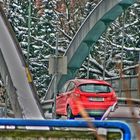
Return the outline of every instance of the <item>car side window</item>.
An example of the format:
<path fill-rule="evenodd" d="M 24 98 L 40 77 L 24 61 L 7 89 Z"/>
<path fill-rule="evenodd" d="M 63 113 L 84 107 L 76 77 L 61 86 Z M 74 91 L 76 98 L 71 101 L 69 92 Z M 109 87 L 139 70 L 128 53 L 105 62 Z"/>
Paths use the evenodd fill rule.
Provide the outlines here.
<path fill-rule="evenodd" d="M 64 85 L 60 91 L 62 93 L 66 92 L 66 91 L 68 87 L 69 83 L 68 83 L 64 84 Z"/>
<path fill-rule="evenodd" d="M 70 82 L 68 86 L 67 91 L 70 91 L 74 89 L 75 87 L 75 86 L 74 82 Z"/>

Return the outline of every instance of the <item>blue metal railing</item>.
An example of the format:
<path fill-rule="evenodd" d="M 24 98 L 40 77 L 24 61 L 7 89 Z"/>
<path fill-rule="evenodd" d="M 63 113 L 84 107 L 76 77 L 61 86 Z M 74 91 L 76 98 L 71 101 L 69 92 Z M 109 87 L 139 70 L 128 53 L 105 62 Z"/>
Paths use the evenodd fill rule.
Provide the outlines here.
<path fill-rule="evenodd" d="M 47 127 L 74 127 L 81 128 L 88 127 L 88 122 L 84 120 L 36 120 L 20 119 L 11 119 L 3 118 L 1 119 L 0 120 L 0 125 L 6 125 L 10 126 L 8 125 L 15 126 L 30 126 Z M 97 128 L 109 128 L 120 129 L 123 133 L 123 140 L 131 140 L 131 132 L 129 127 L 126 123 L 119 121 L 96 121 L 94 120 L 89 123 L 91 123 Z"/>

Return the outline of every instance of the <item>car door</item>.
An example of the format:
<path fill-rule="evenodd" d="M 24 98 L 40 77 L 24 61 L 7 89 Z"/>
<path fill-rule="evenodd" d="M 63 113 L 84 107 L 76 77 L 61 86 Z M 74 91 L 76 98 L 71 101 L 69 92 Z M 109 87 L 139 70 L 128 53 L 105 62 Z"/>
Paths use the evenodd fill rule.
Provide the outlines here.
<path fill-rule="evenodd" d="M 65 93 L 65 98 L 66 96 L 65 101 L 66 103 L 65 106 L 66 109 L 67 104 L 69 104 L 69 102 L 71 99 L 71 94 L 72 94 L 74 89 L 75 89 L 76 86 L 75 86 L 74 82 L 71 81 L 69 84 L 67 89 Z M 69 101 L 68 102 L 68 100 L 69 100 Z"/>
<path fill-rule="evenodd" d="M 66 98 L 66 93 L 69 83 L 68 81 L 65 85 L 64 83 L 64 85 L 56 98 L 56 110 L 57 114 L 65 115 L 65 106 L 66 100 L 65 102 Z"/>

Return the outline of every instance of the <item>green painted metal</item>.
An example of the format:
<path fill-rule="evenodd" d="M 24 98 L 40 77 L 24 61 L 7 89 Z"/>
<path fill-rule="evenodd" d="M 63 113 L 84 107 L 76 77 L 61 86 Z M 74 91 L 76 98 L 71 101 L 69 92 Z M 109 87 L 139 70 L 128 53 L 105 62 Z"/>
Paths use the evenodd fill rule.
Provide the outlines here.
<path fill-rule="evenodd" d="M 68 64 L 68 74 L 66 75 L 62 75 L 59 81 L 58 88 L 58 89 L 62 87 L 62 86 L 66 81 L 75 77 L 77 71 L 81 66 L 85 59 L 89 54 L 89 47 L 93 46 L 94 46 L 93 43 L 96 43 L 99 38 L 102 34 L 104 32 L 105 32 L 111 22 L 112 22 L 119 16 L 123 13 L 125 9 L 126 9 L 136 1 L 134 0 L 122 0 L 119 4 L 112 8 L 109 12 L 105 13 L 105 15 L 97 22 L 95 26 L 93 26 L 91 30 L 88 33 L 84 39 L 81 43 L 77 50 L 74 54 L 69 63 Z M 74 73 L 73 71 L 74 68 Z M 90 43 L 90 46 L 89 45 Z"/>
<path fill-rule="evenodd" d="M 98 21 L 94 27 L 88 32 L 90 33 L 88 33 L 83 41 L 84 42 L 89 42 L 87 41 L 92 42 L 90 41 L 95 42 L 96 42 L 102 34 L 107 28 L 107 27 L 104 22 L 100 20 L 101 21 Z M 81 46 L 82 45 L 78 46 L 81 47 Z"/>
<path fill-rule="evenodd" d="M 123 11 L 124 11 L 122 6 L 120 5 L 118 5 L 116 6 L 103 16 L 101 20 L 105 23 L 109 23 L 114 21 L 118 16 L 120 16 Z"/>
<path fill-rule="evenodd" d="M 136 0 L 124 0 L 120 1 L 119 5 L 120 5 L 126 9 L 127 8 L 132 5 L 132 4 L 136 2 Z"/>
<path fill-rule="evenodd" d="M 86 57 L 89 53 L 89 49 L 88 45 L 84 42 L 82 42 L 80 46 L 77 50 L 68 64 L 68 68 L 71 68 L 69 69 L 73 68 L 77 68 L 81 67 L 81 65 L 85 59 Z"/>

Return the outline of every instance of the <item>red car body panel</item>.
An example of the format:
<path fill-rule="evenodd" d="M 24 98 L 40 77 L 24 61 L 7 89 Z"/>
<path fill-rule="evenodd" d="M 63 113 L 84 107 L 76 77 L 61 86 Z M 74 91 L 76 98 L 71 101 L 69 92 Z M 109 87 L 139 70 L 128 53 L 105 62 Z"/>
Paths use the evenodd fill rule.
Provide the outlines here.
<path fill-rule="evenodd" d="M 67 82 L 64 86 L 64 92 L 62 92 L 57 96 L 56 101 L 56 113 L 60 115 L 67 115 L 67 107 L 70 106 L 73 115 L 76 116 L 80 114 L 79 107 L 78 109 L 77 100 L 84 109 L 86 111 L 90 113 L 97 112 L 104 112 L 117 101 L 117 98 L 115 93 L 110 84 L 102 80 L 81 79 L 75 79 Z M 92 91 L 86 92 L 94 87 L 94 85 L 100 88 L 100 87 L 109 89 L 109 92 L 90 92 Z M 66 90 L 65 88 L 66 86 Z"/>

